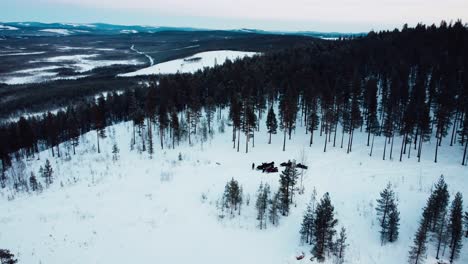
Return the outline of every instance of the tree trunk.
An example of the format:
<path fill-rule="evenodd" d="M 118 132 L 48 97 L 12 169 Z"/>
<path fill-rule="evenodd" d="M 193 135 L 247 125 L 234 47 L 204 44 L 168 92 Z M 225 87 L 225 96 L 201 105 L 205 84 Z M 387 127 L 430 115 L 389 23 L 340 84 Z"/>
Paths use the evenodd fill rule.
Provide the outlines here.
<path fill-rule="evenodd" d="M 468 139 L 465 143 L 464 153 L 463 156 L 462 165 L 465 165 L 466 156 L 467 152 L 468 144 Z"/>
<path fill-rule="evenodd" d="M 344 126 L 342 130 L 341 147 L 339 148 L 343 148 L 344 135 L 345 129 L 344 131 Z"/>
<path fill-rule="evenodd" d="M 250 133 L 246 132 L 246 153 L 248 153 L 248 148 L 249 138 L 249 134 Z M 247 131 L 249 130 L 248 128 Z"/>
<path fill-rule="evenodd" d="M 385 137 L 384 144 L 383 159 L 384 160 L 385 160 L 386 152 L 387 138 L 388 137 Z"/>
<path fill-rule="evenodd" d="M 351 152 L 350 151 L 351 140 L 351 136 L 352 132 L 350 128 L 348 140 L 347 153 Z"/>
<path fill-rule="evenodd" d="M 313 143 L 313 129 L 311 130 L 310 141 L 310 145 L 309 145 L 310 147 Z"/>
<path fill-rule="evenodd" d="M 336 139 L 337 131 L 338 121 L 336 121 L 335 126 L 334 136 L 333 147 L 337 146 L 336 145 Z"/>
<path fill-rule="evenodd" d="M 324 148 L 324 152 L 326 152 L 327 142 L 327 129 L 325 125 L 325 141 Z"/>
<path fill-rule="evenodd" d="M 271 139 L 272 133 L 269 133 L 269 139 L 268 144 L 271 144 Z"/>
<path fill-rule="evenodd" d="M 375 134 L 373 134 L 372 139 L 371 147 L 370 156 L 372 156 L 373 148 L 374 144 Z"/>
<path fill-rule="evenodd" d="M 400 153 L 400 157 L 399 161 L 401 162 L 402 161 L 403 149 L 405 145 L 406 139 L 406 134 L 404 134 L 402 138 L 402 143 Z"/>
<path fill-rule="evenodd" d="M 392 160 L 393 149 L 394 141 L 394 133 L 392 133 L 391 145 L 390 154 L 390 160 Z"/>
<path fill-rule="evenodd" d="M 96 131 L 97 139 L 97 143 L 98 153 L 100 153 L 100 149 L 99 138 L 99 133 L 97 129 Z"/>
<path fill-rule="evenodd" d="M 284 134 L 283 147 L 283 151 L 285 151 L 285 147 L 286 137 L 286 129 L 284 129 Z"/>
<path fill-rule="evenodd" d="M 370 130 L 369 128 L 367 142 L 367 146 L 369 146 L 370 140 Z"/>
<path fill-rule="evenodd" d="M 418 161 L 419 163 L 421 158 L 422 152 L 422 136 L 420 136 L 419 144 L 418 157 Z"/>
<path fill-rule="evenodd" d="M 435 155 L 434 162 L 437 163 L 437 159 L 438 151 L 439 144 L 438 144 L 440 140 L 439 137 L 436 136 L 437 142 L 436 140 L 436 144 Z M 442 136 L 441 134 L 440 137 Z"/>
<path fill-rule="evenodd" d="M 240 148 L 240 126 L 238 129 L 237 142 L 238 140 L 237 145 L 237 152 L 239 152 Z"/>
<path fill-rule="evenodd" d="M 162 129 L 160 129 L 160 139 L 161 149 L 164 149 L 163 141 L 164 137 L 164 130 Z"/>
<path fill-rule="evenodd" d="M 236 130 L 234 125 L 233 128 L 233 139 L 232 137 L 233 145 L 234 150 L 236 146 Z"/>
<path fill-rule="evenodd" d="M 458 111 L 457 114 L 456 114 L 453 126 L 452 133 L 451 137 L 450 146 L 453 146 L 453 144 L 455 136 L 455 132 L 457 124 L 457 121 Z"/>

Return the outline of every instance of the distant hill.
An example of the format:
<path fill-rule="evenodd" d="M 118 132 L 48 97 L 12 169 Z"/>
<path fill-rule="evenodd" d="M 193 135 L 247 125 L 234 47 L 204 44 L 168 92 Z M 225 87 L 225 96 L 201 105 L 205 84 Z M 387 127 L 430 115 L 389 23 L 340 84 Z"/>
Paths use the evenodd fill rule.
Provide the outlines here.
<path fill-rule="evenodd" d="M 101 23 L 52 23 L 30 22 L 0 22 L 0 36 L 64 36 L 85 34 L 100 35 L 125 34 L 145 34 L 166 31 L 211 31 L 210 29 L 206 29 L 186 27 L 163 27 L 132 25 L 120 25 Z M 328 32 L 304 31 L 267 31 L 255 29 L 251 29 L 241 28 L 243 29 L 221 30 L 223 31 L 249 33 L 258 34 L 270 34 L 293 35 L 307 36 L 321 38 L 330 39 L 342 37 L 350 37 L 366 35 L 366 33 L 350 33 Z"/>

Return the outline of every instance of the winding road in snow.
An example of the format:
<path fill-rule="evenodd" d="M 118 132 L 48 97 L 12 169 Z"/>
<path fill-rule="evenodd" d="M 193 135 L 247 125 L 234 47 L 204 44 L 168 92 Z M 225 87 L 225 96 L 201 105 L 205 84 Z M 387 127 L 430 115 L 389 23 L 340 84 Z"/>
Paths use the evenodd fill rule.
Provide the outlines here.
<path fill-rule="evenodd" d="M 134 51 L 139 54 L 146 56 L 149 60 L 150 64 L 150 66 L 153 66 L 154 64 L 154 59 L 150 56 L 147 54 L 136 49 L 134 44 L 133 44 L 130 49 L 133 51 Z"/>

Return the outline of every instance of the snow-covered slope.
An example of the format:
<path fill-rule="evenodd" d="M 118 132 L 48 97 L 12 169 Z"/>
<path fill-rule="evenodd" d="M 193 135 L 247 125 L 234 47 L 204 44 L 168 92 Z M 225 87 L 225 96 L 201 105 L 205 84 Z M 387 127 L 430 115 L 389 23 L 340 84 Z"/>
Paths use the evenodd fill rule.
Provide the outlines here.
<path fill-rule="evenodd" d="M 129 77 L 143 75 L 163 74 L 186 73 L 192 73 L 202 69 L 206 67 L 212 67 L 223 64 L 226 60 L 230 60 L 241 59 L 247 56 L 253 56 L 259 53 L 254 52 L 233 51 L 227 50 L 218 50 L 216 51 L 211 51 L 198 53 L 186 58 L 174 60 L 157 64 L 137 71 L 118 75 L 120 77 Z"/>
<path fill-rule="evenodd" d="M 232 148 L 231 128 L 225 127 L 226 134 L 218 131 L 219 124 L 214 126 L 215 135 L 203 144 L 198 137 L 192 147 L 184 143 L 174 149 L 162 148 L 155 143 L 155 154 L 151 157 L 144 151 L 142 155 L 138 149 L 130 150 L 132 131 L 131 123 L 122 123 L 106 129 L 108 137 L 101 142 L 101 155 L 96 152 L 95 132 L 88 133 L 81 139 L 75 156 L 64 155 L 67 151 L 67 144 L 61 144 L 62 158 L 52 158 L 50 151 L 41 152 L 39 160 L 26 161 L 25 173 L 37 172 L 47 157 L 51 161 L 54 172 L 54 183 L 40 194 L 15 193 L 9 189 L 0 189 L 0 246 L 11 249 L 22 263 L 72 264 L 93 263 L 181 263 L 268 264 L 301 263 L 294 258 L 298 252 L 304 251 L 307 255 L 303 262 L 308 262 L 310 246 L 300 245 L 298 234 L 304 210 L 314 188 L 320 197 L 328 191 L 335 207 L 340 226 L 345 226 L 349 234 L 349 248 L 346 253 L 346 263 L 361 264 L 384 264 L 407 263 L 407 254 L 419 219 L 432 185 L 442 173 L 446 178 L 452 198 L 455 191 L 460 191 L 468 198 L 467 168 L 460 165 L 461 147 L 443 145 L 439 150 L 439 163 L 432 163 L 434 143 L 425 144 L 422 160 L 412 159 L 382 161 L 383 138 L 376 138 L 374 156 L 370 157 L 365 134 L 356 132 L 352 151 L 349 155 L 343 149 L 329 145 L 327 152 L 323 152 L 324 137 L 315 134 L 313 146 L 309 148 L 309 137 L 299 123 L 292 139 L 286 142 L 286 152 L 282 151 L 282 134 L 273 135 L 273 144 L 267 144 L 268 137 L 262 119 L 260 132 L 255 133 L 255 147 L 244 153 L 245 137 L 241 136 L 241 153 Z M 281 162 L 294 158 L 310 166 L 304 175 L 305 193 L 296 197 L 290 216 L 280 218 L 279 227 L 268 226 L 266 230 L 256 229 L 255 194 L 258 184 L 268 182 L 274 191 L 278 185 L 278 173 L 266 174 L 251 170 L 251 164 L 269 161 Z M 400 238 L 396 243 L 381 246 L 375 212 L 376 198 L 389 181 L 393 184 L 397 194 L 401 216 Z M 225 183 L 233 177 L 244 187 L 244 194 L 250 196 L 250 205 L 243 205 L 241 217 L 219 221 L 215 204 L 223 192 Z M 112 162 L 112 146 L 115 141 L 120 149 L 118 161 Z M 456 263 L 468 263 L 468 252 L 466 244 L 461 253 L 461 258 Z M 429 247 L 428 259 L 434 259 L 434 251 Z M 152 142 L 159 142 L 157 134 Z M 180 152 L 182 160 L 177 160 Z"/>

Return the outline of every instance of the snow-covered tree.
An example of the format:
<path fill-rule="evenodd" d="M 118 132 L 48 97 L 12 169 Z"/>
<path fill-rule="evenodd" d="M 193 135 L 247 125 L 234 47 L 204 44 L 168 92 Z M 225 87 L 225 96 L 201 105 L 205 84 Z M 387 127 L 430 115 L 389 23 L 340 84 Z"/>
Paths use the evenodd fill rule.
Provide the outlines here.
<path fill-rule="evenodd" d="M 46 161 L 44 168 L 41 167 L 40 169 L 40 173 L 45 180 L 46 186 L 48 187 L 51 183 L 52 185 L 53 179 L 53 170 L 49 160 L 47 158 Z"/>
<path fill-rule="evenodd" d="M 377 205 L 376 209 L 380 228 L 380 232 L 381 242 L 382 246 L 386 242 L 393 242 L 397 240 L 398 236 L 399 218 L 399 214 L 396 203 L 395 198 L 395 194 L 390 183 L 389 183 L 385 189 L 380 193 L 380 197 L 377 201 Z"/>
<path fill-rule="evenodd" d="M 268 216 L 271 223 L 271 224 L 275 226 L 278 225 L 279 221 L 279 217 L 280 211 L 279 213 L 280 207 L 280 194 L 279 192 L 275 192 L 270 201 L 269 215 Z"/>
<path fill-rule="evenodd" d="M 225 189 L 223 196 L 223 206 L 228 209 L 230 210 L 230 215 L 233 216 L 236 211 L 240 212 L 242 201 L 242 189 L 236 180 L 232 179 L 226 184 Z"/>
<path fill-rule="evenodd" d="M 426 206 L 423 211 L 423 215 L 420 221 L 418 229 L 415 235 L 413 240 L 413 244 L 410 249 L 409 256 L 408 260 L 409 264 L 417 264 L 421 263 L 424 259 L 427 248 L 426 244 L 427 240 L 427 236 L 429 225 L 429 211 Z"/>
<path fill-rule="evenodd" d="M 300 232 L 302 242 L 307 243 L 311 245 L 313 241 L 314 229 L 314 222 L 315 216 L 314 218 L 315 210 L 315 201 L 311 200 L 307 206 L 306 210 L 304 214 Z"/>
<path fill-rule="evenodd" d="M 270 107 L 269 111 L 268 111 L 266 123 L 268 134 L 269 132 L 269 139 L 268 144 L 271 144 L 271 138 L 272 134 L 276 134 L 278 126 L 275 111 L 274 113 L 273 107 Z"/>
<path fill-rule="evenodd" d="M 262 229 L 266 228 L 267 217 L 268 209 L 268 204 L 270 193 L 270 186 L 267 184 L 264 185 L 261 183 L 257 192 L 256 208 L 257 210 L 257 219 L 259 222 L 259 228 Z"/>
<path fill-rule="evenodd" d="M 323 261 L 327 252 L 333 252 L 333 240 L 336 230 L 334 229 L 338 222 L 334 217 L 334 207 L 331 203 L 330 197 L 327 191 L 323 197 L 318 204 L 315 212 L 314 227 L 314 246 L 312 250 L 313 255 L 319 261 Z"/>
<path fill-rule="evenodd" d="M 450 215 L 449 220 L 450 220 L 449 225 L 449 229 L 450 241 L 449 239 L 450 254 L 449 258 L 451 263 L 458 259 L 460 251 L 462 247 L 463 227 L 463 199 L 462 194 L 458 192 L 455 197 L 451 205 Z"/>
<path fill-rule="evenodd" d="M 340 231 L 339 236 L 337 239 L 335 243 L 335 254 L 337 258 L 337 263 L 341 264 L 342 263 L 344 262 L 345 251 L 348 246 L 347 241 L 347 237 L 346 230 L 343 226 Z"/>

